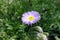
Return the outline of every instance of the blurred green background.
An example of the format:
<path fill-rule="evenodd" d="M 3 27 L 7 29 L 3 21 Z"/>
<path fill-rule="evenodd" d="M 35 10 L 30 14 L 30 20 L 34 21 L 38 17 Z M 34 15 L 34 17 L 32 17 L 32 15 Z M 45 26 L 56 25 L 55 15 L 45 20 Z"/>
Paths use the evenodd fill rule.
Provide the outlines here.
<path fill-rule="evenodd" d="M 36 29 L 32 28 L 38 26 L 42 27 L 43 31 L 44 32 L 40 34 L 46 34 L 48 38 L 48 40 L 60 40 L 60 0 L 0 0 L 0 40 L 38 40 L 36 39 L 35 38 L 35 37 L 37 33 L 36 32 L 40 33 L 41 32 L 37 32 L 40 30 L 35 30 L 38 28 L 34 28 Z M 37 23 L 33 25 L 33 27 L 32 27 L 28 25 L 23 24 L 21 20 L 22 15 L 24 12 L 28 12 L 29 11 L 38 11 L 39 12 L 41 16 L 41 20 Z M 41 38 L 40 40 L 42 40 Z"/>

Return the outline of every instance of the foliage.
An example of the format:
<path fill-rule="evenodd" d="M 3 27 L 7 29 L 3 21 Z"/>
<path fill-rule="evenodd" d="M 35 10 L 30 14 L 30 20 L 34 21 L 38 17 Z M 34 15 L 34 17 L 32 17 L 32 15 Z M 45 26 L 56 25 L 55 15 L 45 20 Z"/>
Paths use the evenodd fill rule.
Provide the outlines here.
<path fill-rule="evenodd" d="M 60 40 L 60 0 L 0 0 L 0 40 L 38 40 L 37 37 L 38 32 L 39 33 L 41 34 L 39 34 L 41 39 L 39 40 L 43 40 L 43 37 L 40 35 L 47 35 L 49 40 Z M 38 11 L 39 12 L 41 16 L 41 20 L 37 23 L 33 25 L 32 26 L 23 24 L 21 20 L 21 17 L 23 13 L 28 11 L 32 11 L 33 10 Z M 43 32 L 40 31 L 38 27 L 42 27 L 43 28 Z"/>

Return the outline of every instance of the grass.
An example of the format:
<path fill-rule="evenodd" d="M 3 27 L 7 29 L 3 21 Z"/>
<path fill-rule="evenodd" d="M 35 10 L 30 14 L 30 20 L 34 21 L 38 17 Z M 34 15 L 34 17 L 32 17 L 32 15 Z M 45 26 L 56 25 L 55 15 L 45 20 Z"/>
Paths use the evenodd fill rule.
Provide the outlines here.
<path fill-rule="evenodd" d="M 32 28 L 38 26 L 42 27 L 43 31 L 44 32 L 40 34 L 45 35 L 47 35 L 48 39 L 51 40 L 60 40 L 60 0 L 0 0 L 0 40 L 38 40 L 36 39 L 37 37 L 36 38 L 37 34 L 36 32 L 41 33 L 37 31 L 40 31 L 36 29 L 39 29 L 37 28 Z M 25 12 L 32 11 L 34 11 L 32 10 L 37 11 L 39 12 L 41 16 L 41 20 L 36 24 L 33 25 L 33 27 L 31 27 L 28 25 L 23 24 L 21 20 L 22 14 Z M 44 39 L 39 39 L 42 40 Z"/>

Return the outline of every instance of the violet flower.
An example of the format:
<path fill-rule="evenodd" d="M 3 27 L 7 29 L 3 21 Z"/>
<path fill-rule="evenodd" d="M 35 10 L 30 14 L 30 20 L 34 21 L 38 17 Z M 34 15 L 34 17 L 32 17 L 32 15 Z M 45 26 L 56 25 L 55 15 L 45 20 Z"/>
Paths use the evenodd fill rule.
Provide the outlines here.
<path fill-rule="evenodd" d="M 31 11 L 24 13 L 22 16 L 22 22 L 25 24 L 31 25 L 37 22 L 41 19 L 40 14 L 36 11 Z"/>

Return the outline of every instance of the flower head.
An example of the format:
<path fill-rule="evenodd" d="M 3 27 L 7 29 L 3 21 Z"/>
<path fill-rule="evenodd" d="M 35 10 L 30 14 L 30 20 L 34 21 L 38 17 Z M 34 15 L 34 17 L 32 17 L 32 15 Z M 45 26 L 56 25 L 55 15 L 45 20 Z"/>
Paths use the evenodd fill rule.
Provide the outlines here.
<path fill-rule="evenodd" d="M 25 24 L 30 24 L 30 25 L 35 23 L 39 21 L 40 19 L 41 18 L 39 13 L 35 11 L 29 11 L 31 12 L 27 12 L 22 15 L 22 22 Z"/>
<path fill-rule="evenodd" d="M 46 35 L 43 35 L 43 39 L 45 40 L 49 40 L 48 39 Z"/>

